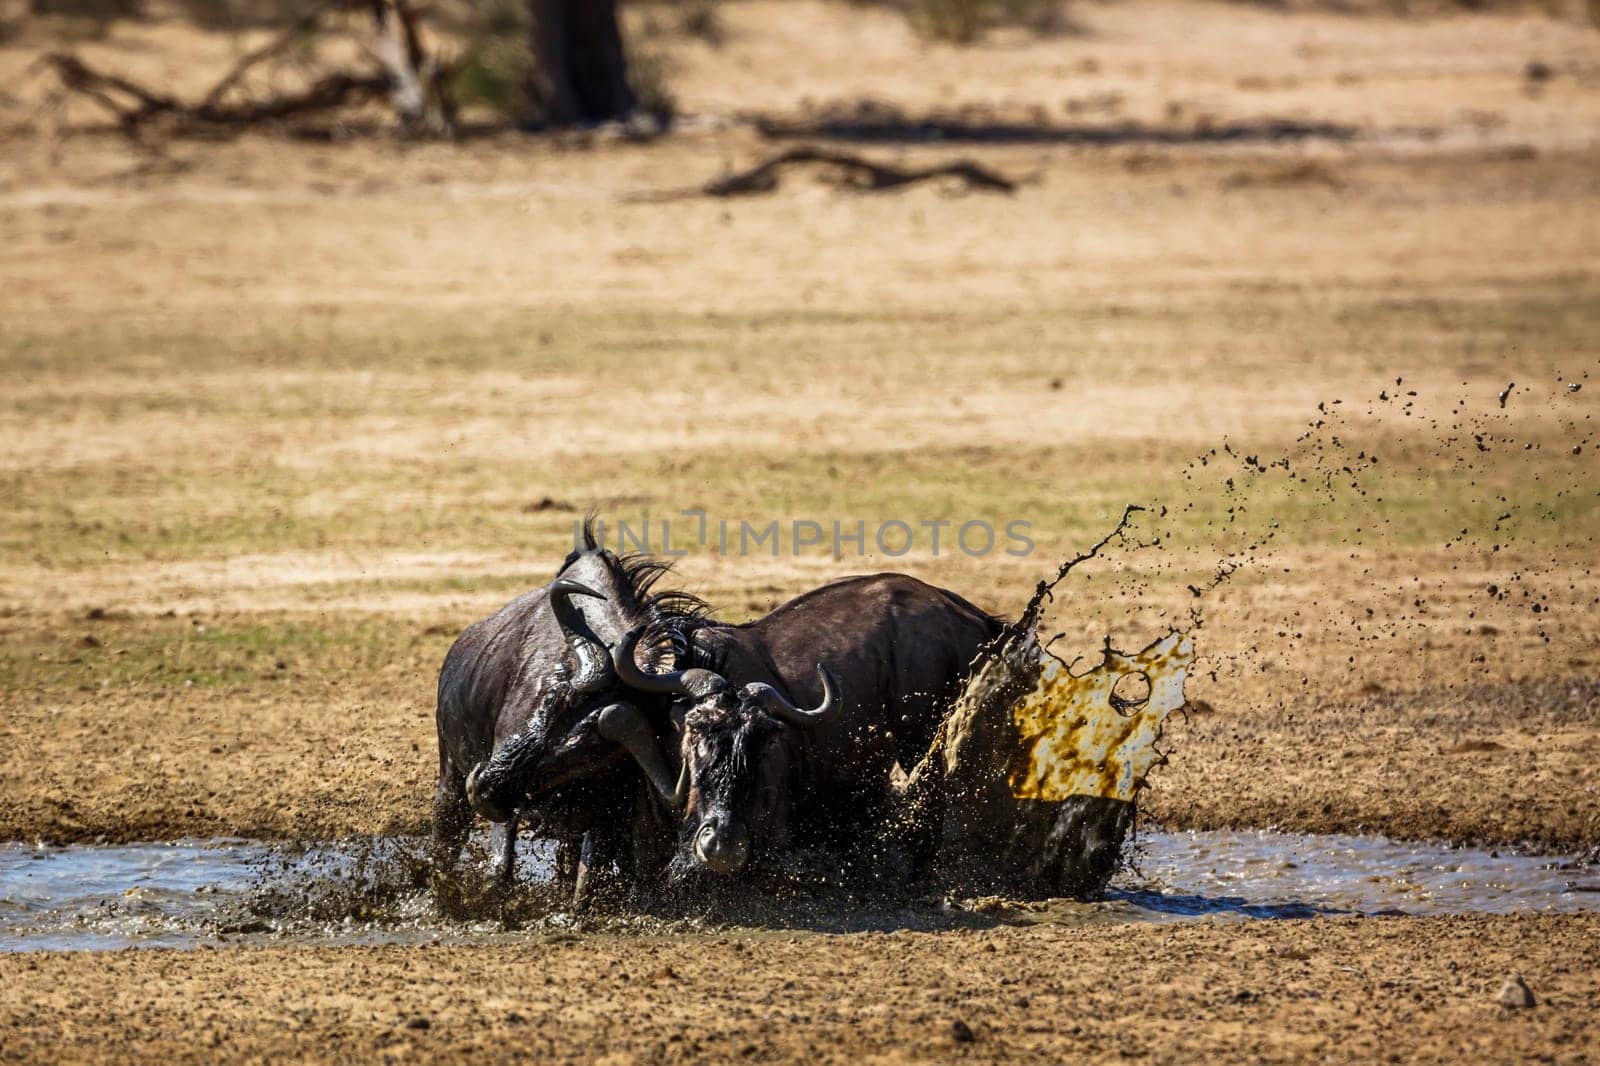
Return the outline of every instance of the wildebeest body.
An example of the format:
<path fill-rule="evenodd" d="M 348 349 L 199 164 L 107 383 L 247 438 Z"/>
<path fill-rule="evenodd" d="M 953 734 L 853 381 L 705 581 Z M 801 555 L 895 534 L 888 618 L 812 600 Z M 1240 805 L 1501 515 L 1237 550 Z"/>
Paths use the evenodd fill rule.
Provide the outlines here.
<path fill-rule="evenodd" d="M 628 668 L 626 645 L 617 670 L 636 687 L 672 692 L 687 703 L 679 752 L 689 770 L 680 868 L 698 865 L 721 874 L 742 868 L 753 852 L 779 853 L 795 843 L 857 843 L 886 812 L 893 764 L 911 765 L 927 750 L 948 705 L 980 648 L 1000 632 L 1001 623 L 957 595 L 899 573 L 845 578 L 797 597 L 762 618 L 742 625 L 711 624 L 695 632 L 695 662 L 710 664 L 652 679 Z M 831 695 L 821 676 L 825 671 L 837 692 Z M 800 710 L 821 704 L 827 713 Z"/>
<path fill-rule="evenodd" d="M 553 583 L 517 597 L 496 613 L 468 627 L 451 647 L 440 672 L 436 715 L 440 760 L 435 796 L 434 862 L 437 872 L 449 871 L 462 848 L 474 808 L 496 823 L 496 862 L 508 877 L 519 811 L 542 822 L 542 831 L 572 851 L 587 833 L 607 856 L 626 846 L 628 808 L 641 778 L 620 747 L 598 735 L 593 720 L 608 704 L 631 696 L 614 685 L 605 648 L 633 628 L 648 626 L 669 646 L 687 647 L 687 633 L 700 623 L 704 605 L 685 593 L 652 591 L 666 566 L 650 559 L 621 557 L 599 549 L 592 535 L 585 550 L 570 554 Z M 596 595 L 559 591 L 576 585 Z M 659 712 L 658 701 L 643 701 L 646 709 Z"/>

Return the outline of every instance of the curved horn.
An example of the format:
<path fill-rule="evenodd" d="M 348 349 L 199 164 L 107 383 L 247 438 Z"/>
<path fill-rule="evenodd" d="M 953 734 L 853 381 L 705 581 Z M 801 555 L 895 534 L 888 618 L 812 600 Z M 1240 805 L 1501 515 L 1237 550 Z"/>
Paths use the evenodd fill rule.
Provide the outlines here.
<path fill-rule="evenodd" d="M 567 578 L 559 578 L 549 586 L 549 597 L 553 612 L 576 662 L 576 666 L 571 681 L 574 691 L 584 694 L 600 691 L 612 683 L 614 676 L 611 661 L 603 645 L 592 639 L 590 630 L 577 607 L 571 601 L 572 595 L 604 599 L 604 595 L 583 584 Z"/>
<path fill-rule="evenodd" d="M 773 717 L 796 726 L 814 725 L 824 720 L 840 706 L 836 684 L 828 670 L 819 664 L 817 668 L 823 686 L 823 700 L 817 707 L 808 710 L 797 707 L 772 686 L 765 683 L 754 683 L 745 687 L 744 696 L 756 702 Z"/>
<path fill-rule="evenodd" d="M 600 712 L 598 727 L 601 736 L 622 746 L 633 757 L 669 808 L 682 812 L 687 802 L 689 779 L 689 766 L 687 760 L 683 761 L 675 782 L 657 739 L 641 712 L 633 705 L 619 702 L 609 705 Z"/>
<path fill-rule="evenodd" d="M 625 684 L 642 692 L 699 698 L 727 685 L 727 681 L 714 671 L 698 668 L 660 673 L 650 673 L 639 669 L 635 657 L 636 646 L 644 630 L 642 626 L 629 632 L 612 651 L 612 661 L 617 677 Z"/>

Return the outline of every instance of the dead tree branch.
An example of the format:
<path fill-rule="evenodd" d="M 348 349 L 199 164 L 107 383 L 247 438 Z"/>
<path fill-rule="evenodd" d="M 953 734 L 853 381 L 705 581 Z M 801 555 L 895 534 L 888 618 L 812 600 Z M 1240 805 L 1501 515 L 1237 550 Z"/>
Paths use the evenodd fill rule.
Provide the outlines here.
<path fill-rule="evenodd" d="M 171 97 L 156 93 L 119 76 L 95 71 L 83 63 L 76 55 L 69 53 L 53 53 L 43 57 L 43 62 L 54 69 L 66 89 L 86 95 L 111 113 L 125 129 L 132 129 L 154 115 L 182 110 L 183 105 Z"/>
<path fill-rule="evenodd" d="M 189 127 L 230 129 L 357 104 L 389 94 L 405 132 L 447 136 L 453 128 L 455 115 L 448 91 L 449 67 L 428 54 L 422 46 L 417 10 L 406 0 L 367 0 L 375 19 L 381 70 L 328 72 L 297 91 L 255 99 L 241 99 L 240 87 L 251 70 L 289 50 L 295 43 L 323 30 L 329 15 L 361 7 L 360 0 L 322 0 L 265 44 L 243 55 L 195 104 L 148 88 L 121 76 L 91 68 L 73 53 L 61 52 L 45 56 L 43 62 L 54 69 L 66 90 L 86 96 L 110 113 L 130 136 L 155 116 L 168 116 Z"/>
<path fill-rule="evenodd" d="M 87 96 L 109 111 L 126 132 L 134 135 L 150 118 L 167 114 L 190 126 L 236 129 L 267 121 L 332 109 L 382 96 L 391 88 L 388 74 L 336 72 L 323 76 L 299 92 L 230 104 L 220 99 L 232 85 L 214 86 L 198 104 L 189 104 L 144 87 L 125 78 L 92 69 L 72 53 L 52 53 L 44 61 L 55 70 L 66 88 Z M 237 67 L 223 80 L 237 82 Z"/>
<path fill-rule="evenodd" d="M 923 181 L 946 177 L 959 178 L 967 188 L 1010 194 L 1016 190 L 1017 182 L 969 160 L 959 160 L 935 166 L 907 169 L 870 161 L 857 155 L 810 146 L 800 146 L 780 153 L 753 167 L 706 182 L 702 190 L 707 196 L 726 197 L 770 192 L 778 188 L 780 171 L 787 167 L 809 164 L 820 164 L 842 172 L 847 182 L 856 187 L 876 191 L 896 188 Z"/>

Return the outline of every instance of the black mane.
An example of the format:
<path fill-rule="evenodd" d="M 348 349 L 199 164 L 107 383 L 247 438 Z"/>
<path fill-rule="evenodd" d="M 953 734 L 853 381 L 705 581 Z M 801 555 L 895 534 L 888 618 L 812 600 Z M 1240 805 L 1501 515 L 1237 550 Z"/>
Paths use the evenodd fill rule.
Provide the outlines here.
<path fill-rule="evenodd" d="M 689 665 L 716 668 L 705 649 L 696 646 L 695 634 L 712 624 L 712 607 L 698 596 L 680 589 L 657 590 L 656 586 L 672 569 L 672 563 L 641 552 L 619 555 L 604 548 L 599 530 L 599 516 L 592 510 L 586 514 L 582 529 L 584 547 L 568 554 L 561 567 L 563 571 L 584 554 L 593 553 L 608 567 L 619 587 L 628 591 L 630 602 L 621 605 L 633 626 L 645 626 L 640 644 L 655 651 L 669 647 L 680 668 Z"/>

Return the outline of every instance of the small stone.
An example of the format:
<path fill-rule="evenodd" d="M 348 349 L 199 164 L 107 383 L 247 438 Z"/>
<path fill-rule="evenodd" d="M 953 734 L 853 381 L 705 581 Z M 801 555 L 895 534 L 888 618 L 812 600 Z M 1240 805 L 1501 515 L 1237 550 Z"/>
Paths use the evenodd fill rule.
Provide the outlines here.
<path fill-rule="evenodd" d="M 405 1024 L 406 1028 L 414 1030 L 426 1030 L 431 1029 L 431 1019 L 421 1016 L 417 1016 L 409 1019 Z"/>
<path fill-rule="evenodd" d="M 1497 1001 L 1500 1005 L 1509 1009 L 1527 1009 L 1536 1006 L 1536 999 L 1520 975 L 1511 975 L 1505 982 L 1498 993 Z"/>
<path fill-rule="evenodd" d="M 976 1035 L 969 1025 L 962 1020 L 957 1019 L 951 1022 L 951 1036 L 954 1041 L 960 1043 L 970 1043 L 976 1041 Z"/>

